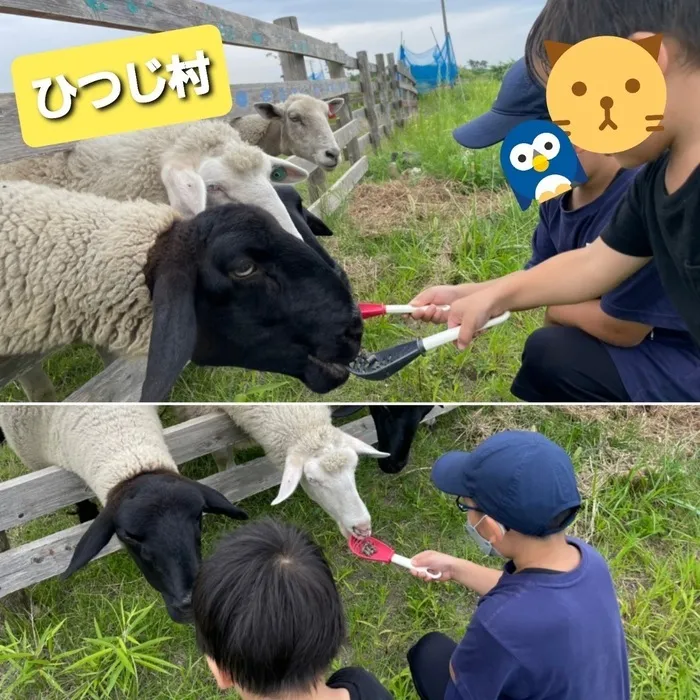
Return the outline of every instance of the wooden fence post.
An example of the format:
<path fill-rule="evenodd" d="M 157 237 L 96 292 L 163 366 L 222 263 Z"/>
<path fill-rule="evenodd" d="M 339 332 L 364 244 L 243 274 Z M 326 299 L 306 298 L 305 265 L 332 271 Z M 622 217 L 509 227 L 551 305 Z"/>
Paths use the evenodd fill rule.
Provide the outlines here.
<path fill-rule="evenodd" d="M 393 53 L 389 53 L 387 56 L 387 60 L 389 75 L 389 82 L 391 98 L 393 102 L 396 113 L 396 122 L 399 127 L 403 127 L 404 123 L 403 112 L 401 103 L 401 99 L 396 61 Z"/>
<path fill-rule="evenodd" d="M 388 79 L 384 54 L 376 54 L 375 58 L 377 67 L 377 82 L 383 123 L 382 128 L 384 136 L 389 137 L 392 131 L 392 116 L 391 105 L 389 100 Z"/>
<path fill-rule="evenodd" d="M 345 94 L 341 96 L 346 100 L 338 115 L 341 128 L 353 120 L 350 94 Z M 357 162 L 361 156 L 358 139 L 356 136 L 349 142 L 344 150 L 345 158 L 351 163 Z M 342 80 L 346 79 L 345 67 L 341 64 L 329 61 L 327 63 L 331 79 L 338 79 Z"/>
<path fill-rule="evenodd" d="M 380 134 L 379 125 L 376 110 L 376 104 L 374 96 L 374 89 L 369 64 L 368 56 L 366 51 L 361 51 L 357 53 L 358 67 L 360 72 L 361 86 L 365 107 L 366 116 L 370 129 L 370 141 L 375 153 L 378 149 L 381 137 Z"/>
<path fill-rule="evenodd" d="M 296 54 L 291 54 L 283 52 L 278 52 L 282 68 L 282 76 L 284 81 L 303 80 L 308 80 L 304 56 Z M 322 168 L 316 167 L 310 174 L 308 180 L 309 197 L 311 202 L 316 201 L 327 188 L 325 173 Z M 296 17 L 291 16 L 289 17 L 284 17 L 273 20 L 274 24 L 286 27 L 295 31 L 299 31 L 298 21 Z"/>

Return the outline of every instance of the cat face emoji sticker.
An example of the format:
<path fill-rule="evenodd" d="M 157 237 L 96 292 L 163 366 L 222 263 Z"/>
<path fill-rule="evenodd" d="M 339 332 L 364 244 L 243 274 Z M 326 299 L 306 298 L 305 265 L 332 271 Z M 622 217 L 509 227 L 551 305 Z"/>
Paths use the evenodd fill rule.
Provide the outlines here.
<path fill-rule="evenodd" d="M 658 60 L 663 35 L 658 34 L 636 41 L 610 36 L 593 37 L 573 45 L 544 41 L 551 67 L 546 92 L 548 110 L 554 123 L 562 127 L 573 144 L 590 152 L 612 154 L 623 152 L 638 146 L 654 132 L 663 130 L 662 121 L 666 104 L 666 82 Z"/>
<path fill-rule="evenodd" d="M 587 178 L 573 146 L 562 129 L 548 121 L 542 120 L 531 120 L 520 124 L 511 130 L 503 141 L 500 156 L 502 170 L 522 210 L 526 210 L 534 199 L 540 204 L 571 190 L 573 186 L 585 183 Z"/>

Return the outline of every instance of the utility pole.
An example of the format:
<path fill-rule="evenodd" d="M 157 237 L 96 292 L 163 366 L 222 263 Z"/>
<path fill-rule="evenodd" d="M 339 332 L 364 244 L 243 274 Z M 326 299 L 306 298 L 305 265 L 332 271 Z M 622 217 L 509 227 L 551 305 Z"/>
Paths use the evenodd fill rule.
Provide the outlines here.
<path fill-rule="evenodd" d="M 447 23 L 446 9 L 445 4 L 445 0 L 441 0 L 442 13 L 444 29 L 445 36 L 445 40 L 446 42 L 449 35 Z"/>

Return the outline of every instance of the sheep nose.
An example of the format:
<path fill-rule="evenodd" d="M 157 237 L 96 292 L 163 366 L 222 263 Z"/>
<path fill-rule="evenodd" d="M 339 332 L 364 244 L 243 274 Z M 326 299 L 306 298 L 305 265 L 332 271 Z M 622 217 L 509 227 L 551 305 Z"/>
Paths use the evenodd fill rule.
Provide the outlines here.
<path fill-rule="evenodd" d="M 337 161 L 340 152 L 339 149 L 334 148 L 332 149 L 328 149 L 325 151 L 325 155 L 328 159 L 332 160 Z"/>
<path fill-rule="evenodd" d="M 352 532 L 358 537 L 365 538 L 371 536 L 372 531 L 371 527 L 371 523 L 367 522 L 368 523 L 361 523 L 357 525 L 352 528 Z"/>

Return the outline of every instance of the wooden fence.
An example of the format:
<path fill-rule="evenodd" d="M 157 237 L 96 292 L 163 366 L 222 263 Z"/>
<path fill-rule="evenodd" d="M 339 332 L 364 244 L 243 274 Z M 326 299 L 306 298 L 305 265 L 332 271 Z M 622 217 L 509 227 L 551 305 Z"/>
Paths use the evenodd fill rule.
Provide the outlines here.
<path fill-rule="evenodd" d="M 7 531 L 22 526 L 40 517 L 50 515 L 63 508 L 94 496 L 76 475 L 57 467 L 50 467 L 0 483 L 0 599 L 27 587 L 58 575 L 67 568 L 76 545 L 90 524 L 80 524 L 16 547 L 11 547 Z M 178 465 L 228 447 L 239 449 L 250 446 L 250 440 L 237 429 L 225 414 L 213 414 L 188 421 L 165 429 L 165 439 L 172 456 Z M 264 456 L 208 476 L 200 481 L 219 491 L 234 503 L 280 484 L 282 470 Z M 377 444 L 377 436 L 373 420 L 368 416 L 341 426 L 345 432 L 370 444 Z M 455 405 L 437 405 L 421 422 L 428 423 L 455 409 Z M 121 549 L 121 543 L 114 537 L 99 554 L 99 558 Z"/>
<path fill-rule="evenodd" d="M 284 82 L 230 85 L 234 105 L 228 117 L 250 114 L 256 101 L 281 101 L 292 93 L 305 93 L 324 99 L 343 97 L 346 103 L 340 112 L 335 137 L 351 167 L 331 187 L 327 187 L 325 172 L 314 164 L 293 156 L 289 159 L 310 172 L 308 209 L 320 216 L 333 212 L 368 170 L 367 151 L 378 148 L 382 138 L 391 134 L 395 126 L 401 127 L 417 110 L 417 90 L 409 69 L 395 60 L 393 53 L 376 55 L 374 64 L 370 61 L 366 51 L 360 51 L 355 58 L 347 54 L 336 44 L 327 43 L 300 32 L 296 17 L 284 17 L 269 23 L 193 0 L 131 0 L 127 2 L 75 0 L 0 0 L 0 14 L 10 14 L 150 33 L 214 23 L 219 29 L 225 44 L 279 52 Z M 145 361 L 116 361 L 69 397 L 66 401 L 138 401 L 145 372 Z M 0 163 L 43 153 L 65 150 L 70 144 L 33 149 L 22 141 L 14 93 L 0 94 Z M 45 359 L 48 355 L 0 358 L 0 389 Z M 304 57 L 319 58 L 328 64 L 330 79 L 307 80 Z M 359 80 L 349 79 L 347 69 L 359 72 Z"/>

